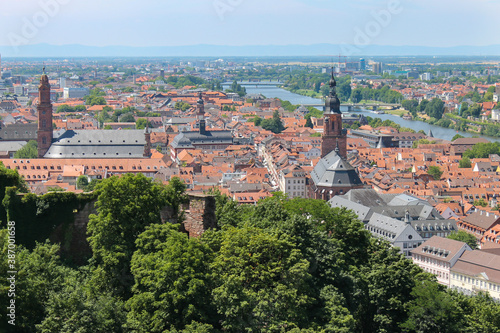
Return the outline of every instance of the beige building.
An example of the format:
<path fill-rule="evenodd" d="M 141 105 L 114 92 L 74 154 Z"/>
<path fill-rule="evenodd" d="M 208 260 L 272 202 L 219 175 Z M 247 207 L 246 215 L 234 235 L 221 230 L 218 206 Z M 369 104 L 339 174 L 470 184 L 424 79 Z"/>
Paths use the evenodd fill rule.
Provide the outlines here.
<path fill-rule="evenodd" d="M 297 197 L 302 198 L 306 198 L 307 193 L 306 188 L 306 172 L 299 166 L 290 166 L 290 167 L 280 170 L 280 190 L 292 199 Z"/>
<path fill-rule="evenodd" d="M 466 243 L 437 236 L 434 236 L 412 251 L 411 252 L 413 263 L 419 266 L 425 271 L 435 275 L 439 283 L 450 287 L 450 270 L 464 253 L 464 252 L 472 250 Z"/>
<path fill-rule="evenodd" d="M 480 250 L 466 251 L 451 269 L 450 287 L 459 291 L 465 294 L 473 294 L 482 291 L 487 293 L 496 300 L 500 302 L 500 255 Z"/>

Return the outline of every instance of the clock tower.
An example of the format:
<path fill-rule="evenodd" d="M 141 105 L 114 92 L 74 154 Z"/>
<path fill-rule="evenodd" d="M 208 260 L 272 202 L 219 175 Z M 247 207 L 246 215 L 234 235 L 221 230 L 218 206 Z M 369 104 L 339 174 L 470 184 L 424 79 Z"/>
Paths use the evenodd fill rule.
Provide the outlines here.
<path fill-rule="evenodd" d="M 330 91 L 325 103 L 324 124 L 324 128 L 322 137 L 321 152 L 321 157 L 324 157 L 338 147 L 339 155 L 346 158 L 347 152 L 347 131 L 342 128 L 342 114 L 340 110 L 340 102 L 337 96 L 336 89 L 336 82 L 333 75 L 333 67 L 332 69 L 332 74 L 330 82 Z"/>

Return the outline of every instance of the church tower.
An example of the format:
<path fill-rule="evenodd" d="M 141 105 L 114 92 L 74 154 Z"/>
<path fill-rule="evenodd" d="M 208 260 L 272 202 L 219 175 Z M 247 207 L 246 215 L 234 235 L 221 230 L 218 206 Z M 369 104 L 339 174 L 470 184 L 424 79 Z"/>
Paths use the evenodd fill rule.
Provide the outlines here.
<path fill-rule="evenodd" d="M 202 93 L 200 91 L 199 95 L 199 99 L 197 103 L 197 118 L 199 125 L 199 130 L 200 134 L 205 134 L 206 130 L 206 123 L 204 117 L 205 113 L 204 108 L 204 102 L 202 97 Z"/>
<path fill-rule="evenodd" d="M 38 157 L 41 158 L 46 154 L 50 147 L 52 142 L 53 137 L 52 106 L 50 98 L 50 86 L 48 76 L 44 73 L 40 79 L 39 92 L 39 102 L 37 107 L 38 115 L 38 130 L 37 134 L 38 150 Z"/>
<path fill-rule="evenodd" d="M 324 124 L 324 129 L 322 137 L 321 152 L 322 159 L 337 147 L 339 151 L 340 156 L 346 157 L 347 153 L 347 144 L 346 135 L 347 131 L 342 129 L 342 114 L 340 110 L 340 102 L 336 93 L 336 82 L 333 75 L 333 67 L 332 70 L 332 74 L 330 82 L 330 91 L 325 103 Z"/>

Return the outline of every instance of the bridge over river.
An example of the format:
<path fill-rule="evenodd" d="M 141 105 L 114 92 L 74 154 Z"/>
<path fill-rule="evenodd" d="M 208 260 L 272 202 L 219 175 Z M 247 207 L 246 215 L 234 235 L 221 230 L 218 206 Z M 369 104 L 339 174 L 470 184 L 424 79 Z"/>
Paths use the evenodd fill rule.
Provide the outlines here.
<path fill-rule="evenodd" d="M 401 108 L 401 104 L 393 103 L 344 103 L 340 105 L 349 111 L 353 111 L 356 109 L 368 109 L 370 108 L 375 109 L 380 107 L 388 109 L 396 109 Z M 300 104 L 306 107 L 312 106 L 318 108 L 323 107 L 324 109 L 324 103 L 308 103 L 304 104 Z"/>

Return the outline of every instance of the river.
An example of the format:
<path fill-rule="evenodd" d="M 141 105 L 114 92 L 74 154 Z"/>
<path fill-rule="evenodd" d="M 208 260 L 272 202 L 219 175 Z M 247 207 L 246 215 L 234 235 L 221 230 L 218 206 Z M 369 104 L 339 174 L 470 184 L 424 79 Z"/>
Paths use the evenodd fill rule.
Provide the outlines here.
<path fill-rule="evenodd" d="M 422 130 L 427 134 L 430 128 L 434 137 L 446 140 L 451 140 L 457 133 L 465 137 L 479 136 L 488 140 L 500 142 L 500 138 L 491 137 L 469 133 L 465 132 L 433 125 L 420 121 L 405 120 L 398 116 L 387 114 L 376 114 L 368 110 L 363 110 L 359 111 L 349 112 L 355 114 L 361 114 L 375 118 L 379 118 L 383 120 L 388 119 L 397 123 L 403 127 L 413 128 L 416 132 Z M 278 87 L 269 85 L 263 86 L 258 86 L 246 83 L 242 85 L 246 88 L 247 94 L 261 94 L 268 98 L 277 98 L 288 101 L 295 105 L 300 104 L 320 104 L 324 102 L 319 99 L 293 93 Z M 348 112 L 345 110 L 341 107 L 341 111 Z M 229 88 L 225 84 L 224 88 Z"/>

